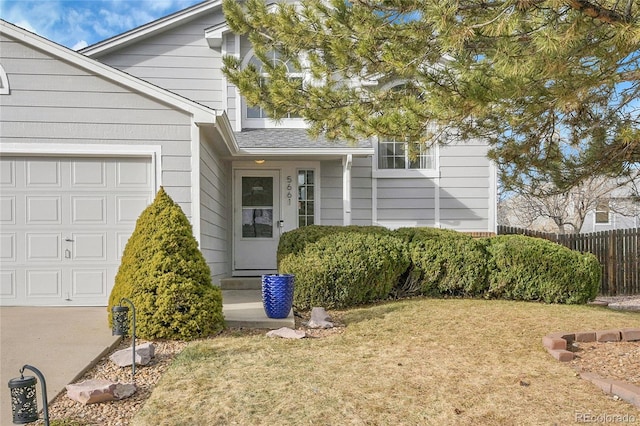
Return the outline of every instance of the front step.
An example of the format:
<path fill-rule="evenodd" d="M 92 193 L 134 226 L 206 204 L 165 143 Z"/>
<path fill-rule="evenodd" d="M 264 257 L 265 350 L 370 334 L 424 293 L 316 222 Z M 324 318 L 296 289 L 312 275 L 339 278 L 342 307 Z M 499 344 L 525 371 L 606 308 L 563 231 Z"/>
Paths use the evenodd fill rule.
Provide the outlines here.
<path fill-rule="evenodd" d="M 224 278 L 220 280 L 220 286 L 222 290 L 261 290 L 262 282 L 260 277 L 232 277 L 228 278 Z"/>
<path fill-rule="evenodd" d="M 295 328 L 295 321 L 292 311 L 286 319 L 276 319 L 268 318 L 265 313 L 262 301 L 262 281 L 261 277 L 231 277 L 221 279 L 220 283 L 223 299 L 223 312 L 227 327 L 232 328 L 269 329 L 277 329 L 283 327 Z"/>
<path fill-rule="evenodd" d="M 271 329 L 277 329 L 283 327 L 295 328 L 295 321 L 292 310 L 286 319 L 273 319 L 267 317 L 263 307 L 261 290 L 222 290 L 223 302 L 223 313 L 225 318 L 226 326 L 230 328 Z"/>

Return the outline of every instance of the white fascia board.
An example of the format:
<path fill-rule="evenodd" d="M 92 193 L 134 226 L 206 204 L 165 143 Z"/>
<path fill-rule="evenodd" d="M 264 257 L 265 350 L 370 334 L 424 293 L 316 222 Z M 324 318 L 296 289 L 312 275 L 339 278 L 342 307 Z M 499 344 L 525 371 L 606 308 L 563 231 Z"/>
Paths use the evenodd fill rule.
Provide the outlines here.
<path fill-rule="evenodd" d="M 91 57 L 97 57 L 128 45 L 155 34 L 180 25 L 184 22 L 195 18 L 201 15 L 208 13 L 214 9 L 221 7 L 222 0 L 213 0 L 201 3 L 141 26 L 129 31 L 113 37 L 80 50 L 81 53 Z"/>
<path fill-rule="evenodd" d="M 209 46 L 214 49 L 219 49 L 222 47 L 222 43 L 224 34 L 230 31 L 230 29 L 227 23 L 223 22 L 215 26 L 205 29 L 205 38 Z"/>
<path fill-rule="evenodd" d="M 280 156 L 284 155 L 289 156 L 315 155 L 322 156 L 332 155 L 335 156 L 344 156 L 348 155 L 359 156 L 370 156 L 374 154 L 374 148 L 306 148 L 241 148 L 238 155 Z"/>
<path fill-rule="evenodd" d="M 238 155 L 239 150 L 232 126 L 225 111 L 221 111 L 217 113 L 216 122 L 216 126 L 223 139 L 224 142 L 229 151 L 233 156 Z"/>
<path fill-rule="evenodd" d="M 35 34 L 0 19 L 0 33 L 5 34 L 10 37 L 81 68 L 89 72 L 122 85 L 134 91 L 193 115 L 194 121 L 215 124 L 216 120 L 216 111 L 205 106 L 164 89 L 90 58 Z"/>

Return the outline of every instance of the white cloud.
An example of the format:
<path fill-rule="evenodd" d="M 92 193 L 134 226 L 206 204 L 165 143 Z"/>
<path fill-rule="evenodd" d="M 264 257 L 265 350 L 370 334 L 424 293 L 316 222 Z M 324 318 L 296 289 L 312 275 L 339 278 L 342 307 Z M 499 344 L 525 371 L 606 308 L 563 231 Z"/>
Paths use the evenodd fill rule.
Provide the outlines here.
<path fill-rule="evenodd" d="M 88 44 L 85 40 L 81 40 L 71 47 L 71 49 L 77 51 L 84 48 L 88 46 Z"/>
<path fill-rule="evenodd" d="M 92 44 L 126 31 L 200 2 L 202 0 L 0 0 L 0 14 L 1 18 L 63 45 L 75 48 L 83 43 Z"/>

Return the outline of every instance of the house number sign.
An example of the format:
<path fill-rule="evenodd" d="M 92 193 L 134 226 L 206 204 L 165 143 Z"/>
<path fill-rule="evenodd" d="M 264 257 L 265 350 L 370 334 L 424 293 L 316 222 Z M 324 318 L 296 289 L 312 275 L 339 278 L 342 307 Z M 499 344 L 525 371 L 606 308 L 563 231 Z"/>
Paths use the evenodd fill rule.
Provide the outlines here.
<path fill-rule="evenodd" d="M 286 180 L 287 180 L 287 191 L 288 204 L 291 205 L 292 201 L 292 176 L 287 176 Z"/>

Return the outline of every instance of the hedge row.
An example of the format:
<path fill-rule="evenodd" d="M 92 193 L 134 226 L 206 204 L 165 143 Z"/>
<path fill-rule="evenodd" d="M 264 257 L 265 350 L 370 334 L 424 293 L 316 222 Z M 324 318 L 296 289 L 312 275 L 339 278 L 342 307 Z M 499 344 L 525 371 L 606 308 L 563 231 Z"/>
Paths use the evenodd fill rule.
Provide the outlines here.
<path fill-rule="evenodd" d="M 278 251 L 279 271 L 296 275 L 294 303 L 298 309 L 308 309 L 314 306 L 329 308 L 343 308 L 387 298 L 417 295 L 478 297 L 536 301 L 551 303 L 584 303 L 596 297 L 600 279 L 600 265 L 593 255 L 579 253 L 545 240 L 517 235 L 477 239 L 455 231 L 430 228 L 404 228 L 393 231 L 379 227 L 344 227 L 310 226 L 282 234 Z"/>

